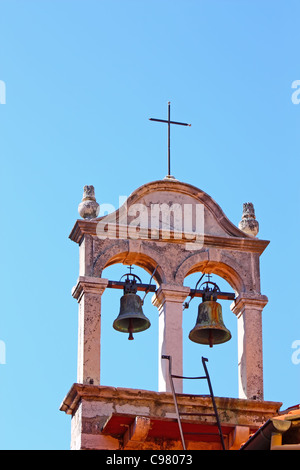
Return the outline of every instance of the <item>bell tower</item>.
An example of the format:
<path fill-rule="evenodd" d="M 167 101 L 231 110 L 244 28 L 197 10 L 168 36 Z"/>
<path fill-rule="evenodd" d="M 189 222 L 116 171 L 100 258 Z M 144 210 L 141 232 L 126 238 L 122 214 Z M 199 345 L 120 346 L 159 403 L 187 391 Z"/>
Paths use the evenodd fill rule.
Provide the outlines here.
<path fill-rule="evenodd" d="M 244 204 L 242 219 L 239 228 L 230 222 L 218 204 L 205 192 L 189 184 L 181 182 L 169 175 L 164 179 L 148 183 L 135 190 L 120 208 L 106 216 L 99 217 L 99 206 L 92 186 L 86 186 L 79 208 L 80 218 L 75 223 L 69 238 L 79 246 L 79 277 L 71 293 L 79 306 L 78 327 L 78 368 L 77 379 L 62 402 L 61 410 L 71 416 L 71 449 L 132 449 L 171 450 L 182 449 L 176 404 L 182 414 L 181 425 L 188 449 L 222 449 L 215 418 L 213 405 L 208 395 L 183 395 L 183 331 L 182 327 L 183 311 L 192 298 L 202 298 L 194 328 L 190 331 L 190 340 L 205 345 L 221 348 L 224 341 L 235 341 L 238 345 L 238 358 L 239 398 L 215 397 L 225 449 L 235 449 L 280 408 L 280 403 L 263 401 L 262 312 L 268 300 L 260 291 L 260 257 L 270 242 L 258 239 L 258 225 L 252 203 Z M 157 308 L 159 331 L 159 382 L 158 391 L 111 387 L 101 382 L 100 360 L 101 352 L 101 299 L 113 288 L 118 288 L 122 294 L 119 316 L 114 320 L 114 328 L 122 334 L 127 333 L 130 339 L 151 326 L 148 318 L 144 315 L 139 292 L 151 292 L 153 305 Z M 137 265 L 150 273 L 153 282 L 145 286 L 130 272 L 120 281 L 102 278 L 104 268 L 118 263 L 128 266 Z M 209 281 L 195 288 L 184 286 L 184 279 L 192 273 L 199 273 L 200 281 L 205 274 L 215 274 L 225 279 L 231 286 L 233 292 L 225 293 Z M 233 337 L 223 322 L 218 299 L 227 299 L 238 324 L 238 337 Z M 171 358 L 177 404 L 172 394 L 169 363 L 165 358 Z"/>

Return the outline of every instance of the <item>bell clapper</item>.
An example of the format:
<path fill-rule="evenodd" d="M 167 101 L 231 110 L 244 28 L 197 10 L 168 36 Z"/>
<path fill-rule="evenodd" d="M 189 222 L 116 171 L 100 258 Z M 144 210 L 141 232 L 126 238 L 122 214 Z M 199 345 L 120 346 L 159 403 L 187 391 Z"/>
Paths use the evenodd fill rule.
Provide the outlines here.
<path fill-rule="evenodd" d="M 132 335 L 133 330 L 132 319 L 129 320 L 129 325 L 128 329 L 129 335 L 128 340 L 134 340 L 133 333 Z"/>
<path fill-rule="evenodd" d="M 212 330 L 209 330 L 209 345 L 212 349 L 213 345 L 213 335 Z"/>

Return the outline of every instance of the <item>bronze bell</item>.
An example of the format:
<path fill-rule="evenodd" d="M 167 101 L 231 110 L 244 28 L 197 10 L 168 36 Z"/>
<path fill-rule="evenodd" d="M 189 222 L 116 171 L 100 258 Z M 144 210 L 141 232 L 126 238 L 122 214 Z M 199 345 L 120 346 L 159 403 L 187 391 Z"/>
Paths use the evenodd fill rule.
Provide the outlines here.
<path fill-rule="evenodd" d="M 211 347 L 215 344 L 220 344 L 229 341 L 231 338 L 231 333 L 225 326 L 223 322 L 222 311 L 221 305 L 216 301 L 217 297 L 216 292 L 207 290 L 203 295 L 202 299 L 204 299 L 198 308 L 198 314 L 196 324 L 189 334 L 189 339 L 194 342 L 208 345 Z"/>
<path fill-rule="evenodd" d="M 136 294 L 136 289 L 135 282 L 128 279 L 125 282 L 124 294 L 120 300 L 120 311 L 118 316 L 113 323 L 113 328 L 118 331 L 121 332 L 129 333 L 128 340 L 133 340 L 133 333 L 140 332 L 145 330 L 149 328 L 151 324 L 148 318 L 143 314 L 142 305 L 142 301 L 140 297 Z"/>

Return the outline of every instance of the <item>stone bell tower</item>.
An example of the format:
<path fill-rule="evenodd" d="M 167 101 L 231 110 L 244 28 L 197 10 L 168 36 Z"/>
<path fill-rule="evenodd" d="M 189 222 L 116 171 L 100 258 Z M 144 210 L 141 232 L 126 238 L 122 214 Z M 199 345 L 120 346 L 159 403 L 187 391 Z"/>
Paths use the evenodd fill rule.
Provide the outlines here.
<path fill-rule="evenodd" d="M 191 294 L 191 288 L 184 286 L 184 279 L 194 272 L 215 274 L 225 279 L 232 286 L 233 296 L 231 309 L 238 322 L 238 337 L 230 339 L 238 343 L 239 398 L 215 397 L 226 449 L 235 449 L 279 409 L 281 403 L 263 401 L 262 313 L 268 299 L 260 291 L 260 256 L 270 242 L 257 238 L 258 227 L 252 203 L 244 204 L 242 219 L 239 228 L 229 221 L 220 207 L 207 193 L 193 186 L 169 177 L 162 180 L 151 182 L 136 189 L 119 209 L 107 216 L 98 217 L 99 208 L 92 186 L 85 187 L 83 200 L 79 206 L 80 219 L 76 221 L 69 238 L 79 246 L 79 276 L 72 294 L 79 304 L 78 341 L 78 377 L 63 401 L 61 410 L 72 416 L 71 449 L 182 449 L 172 394 L 170 388 L 168 362 L 161 357 L 167 355 L 172 357 L 173 373 L 180 377 L 184 375 L 183 366 L 183 341 L 182 324 L 183 304 Z M 101 276 L 104 268 L 117 263 L 139 266 L 152 274 L 156 284 L 152 300 L 159 317 L 159 390 L 155 391 L 110 387 L 101 383 L 100 359 L 101 351 L 101 295 L 108 295 L 113 283 Z M 175 383 L 178 404 L 183 413 L 182 424 L 186 437 L 187 449 L 221 449 L 210 399 L 206 396 L 182 394 L 182 381 L 179 377 Z"/>

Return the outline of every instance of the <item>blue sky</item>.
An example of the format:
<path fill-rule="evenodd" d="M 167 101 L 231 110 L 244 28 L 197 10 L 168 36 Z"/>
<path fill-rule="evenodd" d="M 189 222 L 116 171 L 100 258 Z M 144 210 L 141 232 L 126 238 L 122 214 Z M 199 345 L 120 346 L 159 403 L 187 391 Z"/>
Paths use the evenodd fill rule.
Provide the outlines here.
<path fill-rule="evenodd" d="M 283 402 L 283 409 L 299 403 L 299 364 L 292 360 L 294 342 L 300 340 L 298 293 L 299 181 L 300 106 L 292 103 L 292 82 L 300 79 L 298 54 L 300 5 L 298 1 L 238 0 L 18 0 L 0 0 L 0 79 L 6 86 L 6 103 L 0 104 L 1 208 L 1 287 L 0 339 L 6 346 L 5 364 L 0 364 L 0 449 L 70 449 L 70 417 L 59 411 L 60 403 L 76 379 L 77 355 L 77 304 L 70 294 L 78 275 L 78 247 L 67 238 L 78 216 L 77 210 L 85 184 L 94 184 L 98 202 L 118 206 L 119 196 L 128 195 L 144 183 L 163 178 L 167 171 L 166 126 L 149 122 L 148 117 L 166 118 L 169 100 L 173 119 L 192 123 L 192 127 L 172 129 L 171 141 L 172 173 L 177 179 L 201 188 L 214 198 L 235 225 L 240 221 L 243 202 L 253 202 L 260 225 L 259 237 L 271 242 L 261 258 L 262 293 L 268 296 L 269 302 L 263 314 L 265 400 Z M 140 334 L 133 343 L 110 327 L 118 313 L 120 292 L 110 289 L 103 297 L 102 384 L 157 389 L 157 317 L 149 294 L 146 298 L 145 312 L 152 322 L 152 328 Z M 215 395 L 237 397 L 237 359 L 236 320 L 227 302 L 222 304 L 224 320 L 234 338 L 223 347 L 210 350 L 190 342 L 186 336 L 195 323 L 197 304 L 195 300 L 184 314 L 184 366 L 186 374 L 198 374 L 201 369 L 201 356 L 207 356 Z M 123 266 L 114 266 L 103 272 L 106 277 L 117 280 L 127 269 Z M 207 393 L 202 384 L 185 384 L 185 392 Z M 193 275 L 185 284 L 194 287 L 198 277 Z M 146 283 L 150 274 L 136 269 Z"/>

